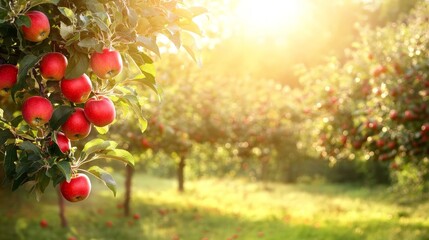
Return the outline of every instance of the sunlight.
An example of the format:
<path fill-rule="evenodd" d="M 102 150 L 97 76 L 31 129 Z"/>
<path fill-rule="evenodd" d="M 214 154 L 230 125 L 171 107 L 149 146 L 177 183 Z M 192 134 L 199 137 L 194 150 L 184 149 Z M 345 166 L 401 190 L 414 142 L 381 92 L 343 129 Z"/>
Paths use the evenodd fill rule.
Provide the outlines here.
<path fill-rule="evenodd" d="M 288 31 L 294 28 L 296 28 L 307 10 L 308 10 L 307 1 L 301 0 L 268 0 L 264 1 L 256 0 L 241 0 L 238 5 L 237 10 L 237 16 L 239 17 L 240 21 L 244 23 L 246 29 L 261 32 L 268 33 Z"/>

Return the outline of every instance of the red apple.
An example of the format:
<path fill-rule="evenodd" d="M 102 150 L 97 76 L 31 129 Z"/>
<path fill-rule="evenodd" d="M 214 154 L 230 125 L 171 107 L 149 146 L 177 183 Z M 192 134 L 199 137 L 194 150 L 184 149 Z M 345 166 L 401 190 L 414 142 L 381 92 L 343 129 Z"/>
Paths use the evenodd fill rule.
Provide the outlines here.
<path fill-rule="evenodd" d="M 106 227 L 111 228 L 113 227 L 113 225 L 112 221 L 108 221 L 105 223 Z"/>
<path fill-rule="evenodd" d="M 64 181 L 60 184 L 60 190 L 61 192 L 63 197 L 67 200 L 71 202 L 76 202 L 84 200 L 88 197 L 91 191 L 91 183 L 89 179 L 85 174 L 80 173 L 70 179 L 70 182 Z"/>
<path fill-rule="evenodd" d="M 147 140 L 149 139 L 144 138 L 142 140 L 141 138 L 141 143 L 144 148 L 151 148 L 151 145 L 149 141 Z"/>
<path fill-rule="evenodd" d="M 389 116 L 391 120 L 395 120 L 398 119 L 398 112 L 395 110 L 391 110 L 389 114 Z"/>
<path fill-rule="evenodd" d="M 4 65 L 0 65 L 0 90 L 3 89 L 8 89 L 13 87 L 17 81 L 18 69 L 15 65 L 7 64 L 2 64 Z"/>
<path fill-rule="evenodd" d="M 50 25 L 49 20 L 46 15 L 42 12 L 38 11 L 30 11 L 24 14 L 30 18 L 30 27 L 22 26 L 22 30 L 24 38 L 29 41 L 34 42 L 38 42 L 42 41 L 48 37 L 50 32 Z"/>
<path fill-rule="evenodd" d="M 380 139 L 376 141 L 376 146 L 380 148 L 384 147 L 385 143 L 386 142 L 382 139 Z"/>
<path fill-rule="evenodd" d="M 43 228 L 47 228 L 48 227 L 48 223 L 46 219 L 42 219 L 40 222 L 40 227 Z"/>
<path fill-rule="evenodd" d="M 88 136 L 91 130 L 91 123 L 87 120 L 85 116 L 84 111 L 82 108 L 76 108 L 74 113 L 71 114 L 71 115 L 62 126 L 62 130 L 67 138 L 68 138 L 72 141 L 74 141 L 82 139 Z"/>
<path fill-rule="evenodd" d="M 387 68 L 386 66 L 380 65 L 378 66 L 373 70 L 372 75 L 376 78 L 380 76 L 381 74 L 386 73 L 388 69 Z"/>
<path fill-rule="evenodd" d="M 51 53 L 47 53 L 42 59 L 40 63 L 40 69 L 42 77 L 49 80 L 55 80 L 59 81 L 60 80 L 64 77 L 68 62 L 67 58 L 62 54 L 57 52 L 53 52 Z"/>
<path fill-rule="evenodd" d="M 109 98 L 102 96 L 97 96 L 99 97 L 94 97 L 90 99 L 85 103 L 84 110 L 86 118 L 92 123 L 96 126 L 101 127 L 105 126 L 111 123 L 115 120 L 116 114 L 115 107 L 113 103 Z"/>
<path fill-rule="evenodd" d="M 122 70 L 123 66 L 122 59 L 119 53 L 120 52 L 114 51 L 116 50 L 103 49 L 101 53 L 98 52 L 94 52 L 91 57 L 90 64 L 91 67 L 94 73 L 100 78 L 104 79 L 108 79 L 113 77 L 119 74 Z"/>
<path fill-rule="evenodd" d="M 411 110 L 406 110 L 404 114 L 405 121 L 406 120 L 413 120 L 417 117 L 416 116 Z"/>
<path fill-rule="evenodd" d="M 67 138 L 64 133 L 60 132 L 58 132 L 56 136 L 56 141 L 59 148 L 62 153 L 66 153 L 66 152 L 70 151 L 71 147 L 71 144 L 70 139 Z"/>
<path fill-rule="evenodd" d="M 392 142 L 391 140 L 388 144 L 388 148 L 390 149 L 394 149 L 396 146 L 396 142 L 392 140 Z"/>
<path fill-rule="evenodd" d="M 92 84 L 89 78 L 86 74 L 83 74 L 83 75 L 77 78 L 71 79 L 65 79 L 61 80 L 60 85 L 62 94 L 70 101 L 76 103 L 81 103 L 85 102 L 88 98 L 92 90 Z"/>
<path fill-rule="evenodd" d="M 133 219 L 137 220 L 140 219 L 140 215 L 136 213 L 136 214 L 133 215 Z"/>
<path fill-rule="evenodd" d="M 24 101 L 24 102 L 22 106 L 22 115 L 24 119 L 30 126 L 35 127 L 41 126 L 47 123 L 51 119 L 53 112 L 53 107 L 50 101 L 47 99 L 43 97 L 39 96 L 33 96 L 28 98 Z"/>

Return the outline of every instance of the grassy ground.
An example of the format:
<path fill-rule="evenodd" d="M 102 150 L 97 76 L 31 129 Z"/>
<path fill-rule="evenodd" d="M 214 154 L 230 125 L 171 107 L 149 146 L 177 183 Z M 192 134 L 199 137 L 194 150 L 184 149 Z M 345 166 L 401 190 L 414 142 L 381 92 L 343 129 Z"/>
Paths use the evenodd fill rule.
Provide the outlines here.
<path fill-rule="evenodd" d="M 395 196 L 389 193 L 388 189 L 380 187 L 371 189 L 362 187 L 339 185 L 293 185 L 271 184 L 267 186 L 238 180 L 204 180 L 187 183 L 187 194 L 178 194 L 175 189 L 175 181 L 160 179 L 138 174 L 134 179 L 134 192 L 131 217 L 124 217 L 120 206 L 123 196 L 123 185 L 118 186 L 121 191 L 116 199 L 102 185 L 94 181 L 92 196 L 84 202 L 75 204 L 67 203 L 67 214 L 71 227 L 67 229 L 62 229 L 59 222 L 55 192 L 47 193 L 39 203 L 34 201 L 34 196 L 21 192 L 10 194 L 0 191 L 0 239 L 45 239 L 67 239 L 73 236 L 79 239 L 139 239 L 162 240 L 225 240 L 229 239 L 300 240 L 310 239 L 333 240 L 358 240 L 362 239 L 377 240 L 396 239 L 400 240 L 429 239 L 429 203 L 416 204 L 412 206 L 403 206 L 395 203 Z M 39 226 L 40 219 L 47 219 L 49 227 L 44 229 Z M 137 220 L 133 219 L 134 213 L 142 216 Z M 118 177 L 119 185 L 124 180 Z"/>

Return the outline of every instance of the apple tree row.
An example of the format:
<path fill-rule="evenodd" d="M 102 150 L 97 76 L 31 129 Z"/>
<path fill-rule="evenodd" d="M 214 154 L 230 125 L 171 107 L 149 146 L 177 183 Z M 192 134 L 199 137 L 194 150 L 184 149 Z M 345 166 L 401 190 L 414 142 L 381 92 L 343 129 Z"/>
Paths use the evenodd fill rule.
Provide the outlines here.
<path fill-rule="evenodd" d="M 322 157 L 329 159 L 331 163 L 344 160 L 357 160 L 374 164 L 384 169 L 409 171 L 414 169 L 421 181 L 427 179 L 429 139 L 429 108 L 428 104 L 429 90 L 429 79 L 427 61 L 429 39 L 427 32 L 429 25 L 426 17 L 429 12 L 428 3 L 422 3 L 409 16 L 382 28 L 362 30 L 360 40 L 347 51 L 347 60 L 342 62 L 332 59 L 325 65 L 307 71 L 301 78 L 301 83 L 306 87 L 302 99 L 304 114 L 309 118 L 307 129 L 311 130 L 317 137 L 317 141 L 314 145 Z"/>

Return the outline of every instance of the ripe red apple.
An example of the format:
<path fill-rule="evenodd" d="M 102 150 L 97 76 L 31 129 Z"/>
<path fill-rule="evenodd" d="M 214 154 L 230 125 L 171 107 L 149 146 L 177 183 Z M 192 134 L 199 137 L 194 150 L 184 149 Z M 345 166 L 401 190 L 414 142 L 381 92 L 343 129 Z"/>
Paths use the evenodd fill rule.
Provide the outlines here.
<path fill-rule="evenodd" d="M 40 63 L 40 69 L 42 77 L 49 80 L 55 80 L 59 81 L 60 80 L 64 77 L 68 62 L 67 58 L 62 54 L 57 52 L 52 52 L 45 55 L 44 55 Z"/>
<path fill-rule="evenodd" d="M 358 150 L 362 147 L 363 143 L 361 140 L 357 140 L 353 141 L 352 145 L 354 149 Z"/>
<path fill-rule="evenodd" d="M 18 69 L 15 65 L 7 64 L 2 64 L 4 65 L 0 65 L 0 90 L 3 89 L 8 89 L 13 87 L 17 81 Z"/>
<path fill-rule="evenodd" d="M 376 146 L 380 148 L 384 147 L 385 143 L 386 142 L 382 139 L 380 139 L 376 141 Z"/>
<path fill-rule="evenodd" d="M 388 144 L 388 148 L 390 149 L 394 149 L 396 146 L 396 142 L 392 140 L 392 142 L 391 140 Z"/>
<path fill-rule="evenodd" d="M 378 66 L 373 70 L 372 75 L 376 78 L 380 76 L 381 74 L 386 73 L 388 69 L 387 68 L 386 66 L 380 65 Z"/>
<path fill-rule="evenodd" d="M 344 145 L 348 142 L 347 141 L 348 137 L 344 135 L 341 135 L 340 140 L 341 144 Z"/>
<path fill-rule="evenodd" d="M 136 214 L 133 215 L 133 219 L 138 220 L 140 219 L 140 215 L 136 213 Z"/>
<path fill-rule="evenodd" d="M 151 148 L 151 145 L 149 141 L 147 140 L 149 139 L 144 138 L 142 140 L 141 138 L 141 143 L 144 148 Z"/>
<path fill-rule="evenodd" d="M 85 104 L 84 109 L 85 115 L 88 120 L 96 126 L 101 127 L 105 126 L 111 123 L 115 120 L 116 114 L 115 107 L 113 103 L 109 98 L 102 96 L 97 96 L 99 97 L 94 97 L 89 99 Z"/>
<path fill-rule="evenodd" d="M 119 74 L 122 70 L 123 66 L 122 59 L 119 53 L 120 52 L 114 51 L 116 50 L 103 49 L 101 53 L 98 52 L 94 52 L 91 57 L 90 64 L 91 67 L 94 73 L 100 78 L 104 79 L 108 79 L 113 77 Z"/>
<path fill-rule="evenodd" d="M 65 79 L 61 80 L 60 85 L 62 94 L 70 101 L 76 103 L 81 103 L 85 102 L 88 98 L 92 90 L 92 84 L 89 78 L 86 74 L 83 74 L 83 75 L 77 78 L 71 79 Z"/>
<path fill-rule="evenodd" d="M 60 190 L 61 192 L 63 197 L 67 200 L 71 202 L 76 202 L 84 200 L 88 197 L 91 191 L 91 183 L 89 179 L 85 174 L 80 173 L 70 179 L 70 182 L 64 181 L 60 184 Z"/>
<path fill-rule="evenodd" d="M 40 222 L 40 227 L 43 228 L 47 228 L 48 227 L 48 223 L 46 219 L 42 219 Z"/>
<path fill-rule="evenodd" d="M 398 119 L 398 112 L 395 110 L 391 110 L 389 114 L 389 116 L 391 120 L 395 120 Z"/>
<path fill-rule="evenodd" d="M 62 126 L 62 130 L 67 138 L 68 138 L 72 141 L 74 141 L 82 139 L 88 136 L 91 130 L 91 123 L 87 120 L 85 116 L 84 111 L 82 108 L 76 108 L 74 114 L 73 112 L 70 116 Z"/>
<path fill-rule="evenodd" d="M 50 101 L 47 99 L 43 97 L 39 96 L 33 96 L 28 98 L 24 101 L 24 102 L 22 106 L 22 115 L 24 119 L 30 126 L 35 127 L 41 126 L 45 124 L 51 119 L 53 112 L 53 107 Z"/>
<path fill-rule="evenodd" d="M 66 153 L 66 152 L 70 151 L 71 147 L 71 144 L 70 139 L 67 138 L 64 133 L 60 132 L 59 131 L 56 135 L 56 138 L 57 144 L 59 148 L 62 153 Z"/>
<path fill-rule="evenodd" d="M 417 117 L 416 116 L 411 110 L 406 110 L 404 114 L 405 121 L 406 120 L 413 120 Z"/>
<path fill-rule="evenodd" d="M 22 30 L 24 38 L 29 41 L 34 42 L 38 42 L 42 41 L 48 37 L 50 32 L 50 25 L 49 20 L 46 15 L 42 12 L 38 11 L 30 11 L 24 14 L 30 18 L 30 27 L 22 26 Z"/>

